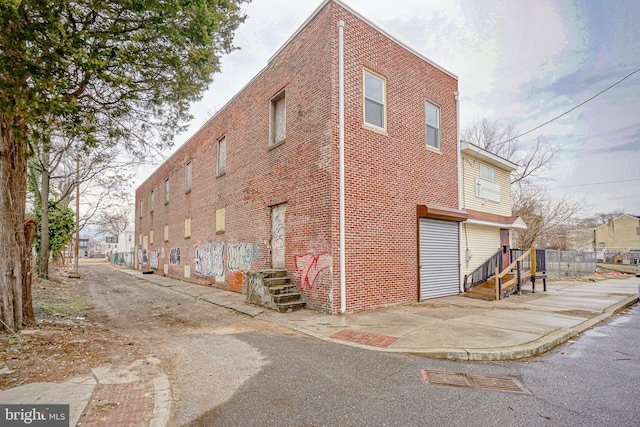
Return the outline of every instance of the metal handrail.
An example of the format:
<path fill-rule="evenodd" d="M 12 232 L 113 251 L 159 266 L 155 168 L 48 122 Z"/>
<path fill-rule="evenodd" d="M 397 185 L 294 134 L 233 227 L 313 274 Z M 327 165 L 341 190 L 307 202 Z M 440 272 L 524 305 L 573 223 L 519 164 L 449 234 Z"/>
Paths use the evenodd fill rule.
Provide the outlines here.
<path fill-rule="evenodd" d="M 500 249 L 486 261 L 472 272 L 464 277 L 464 290 L 467 291 L 480 284 L 485 282 L 494 275 L 495 269 L 496 267 L 501 268 L 502 260 L 502 249 Z M 469 283 L 469 278 L 471 279 Z"/>

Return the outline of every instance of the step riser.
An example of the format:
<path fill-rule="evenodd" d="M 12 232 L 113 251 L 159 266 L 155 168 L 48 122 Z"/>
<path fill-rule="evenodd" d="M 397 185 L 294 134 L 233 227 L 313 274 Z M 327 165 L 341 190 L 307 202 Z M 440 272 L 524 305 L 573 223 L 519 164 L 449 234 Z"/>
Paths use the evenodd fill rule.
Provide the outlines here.
<path fill-rule="evenodd" d="M 268 296 L 268 300 L 264 300 L 258 304 L 263 305 L 280 312 L 289 312 L 301 309 L 306 307 L 306 303 L 302 300 L 302 296 L 296 285 L 291 284 L 291 277 L 288 277 L 286 270 L 281 270 L 263 270 L 259 272 L 262 277 L 262 281 L 263 290 L 269 293 L 262 295 Z"/>

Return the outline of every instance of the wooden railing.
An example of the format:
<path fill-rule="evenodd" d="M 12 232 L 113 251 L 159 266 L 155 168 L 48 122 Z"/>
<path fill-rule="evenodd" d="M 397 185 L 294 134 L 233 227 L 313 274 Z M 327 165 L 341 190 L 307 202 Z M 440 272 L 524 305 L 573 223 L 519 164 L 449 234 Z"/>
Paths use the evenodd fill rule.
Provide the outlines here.
<path fill-rule="evenodd" d="M 528 279 L 536 276 L 536 250 L 532 247 L 531 249 L 525 252 L 500 272 L 500 268 L 496 267 L 495 272 L 496 300 L 502 299 L 503 293 L 515 287 L 518 293 L 523 282 Z M 509 274 L 513 274 L 515 276 L 503 283 L 503 278 Z M 529 266 L 528 270 L 524 266 Z"/>

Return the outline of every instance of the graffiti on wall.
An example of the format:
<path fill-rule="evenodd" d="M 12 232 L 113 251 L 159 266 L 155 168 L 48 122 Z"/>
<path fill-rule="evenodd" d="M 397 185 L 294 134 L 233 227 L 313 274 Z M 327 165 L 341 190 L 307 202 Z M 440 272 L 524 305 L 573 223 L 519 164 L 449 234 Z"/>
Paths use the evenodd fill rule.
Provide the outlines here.
<path fill-rule="evenodd" d="M 144 249 L 140 248 L 139 250 L 138 248 L 138 260 L 139 264 L 143 264 L 144 265 L 148 264 L 147 253 L 146 249 Z"/>
<path fill-rule="evenodd" d="M 158 251 L 149 251 L 149 265 L 151 269 L 158 269 L 159 265 L 159 261 L 158 257 L 159 253 Z"/>
<path fill-rule="evenodd" d="M 318 278 L 321 274 L 330 272 L 332 262 L 332 258 L 330 254 L 326 252 L 315 255 L 312 253 L 294 256 L 294 262 L 296 271 L 300 278 L 300 282 L 299 286 L 301 290 L 312 289 L 316 285 Z"/>
<path fill-rule="evenodd" d="M 194 245 L 194 269 L 196 275 L 212 276 L 220 278 L 224 276 L 224 243 L 221 242 L 202 245 Z"/>
<path fill-rule="evenodd" d="M 169 264 L 175 266 L 179 266 L 180 264 L 180 247 L 170 248 L 169 260 Z"/>
<path fill-rule="evenodd" d="M 257 257 L 253 258 L 258 252 L 257 244 L 255 251 L 253 245 L 249 243 L 240 243 L 242 244 L 228 245 L 227 250 L 227 268 L 232 271 L 249 271 L 251 268 L 251 261 L 257 261 Z"/>

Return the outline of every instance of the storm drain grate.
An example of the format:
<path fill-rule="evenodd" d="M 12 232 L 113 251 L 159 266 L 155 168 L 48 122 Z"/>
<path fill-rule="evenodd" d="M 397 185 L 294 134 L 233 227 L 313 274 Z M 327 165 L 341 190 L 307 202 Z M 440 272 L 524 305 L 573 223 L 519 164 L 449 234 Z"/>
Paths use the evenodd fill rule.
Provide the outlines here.
<path fill-rule="evenodd" d="M 481 375 L 475 375 L 458 372 L 427 370 L 422 370 L 422 375 L 425 382 L 432 385 L 438 385 L 484 390 L 499 391 L 524 394 L 530 394 L 516 379 L 508 377 L 489 376 Z"/>

